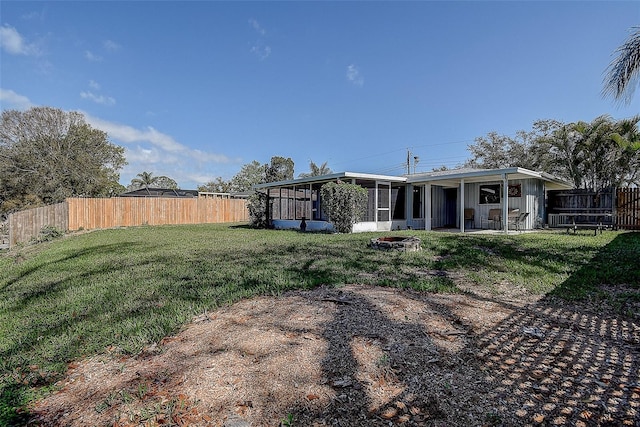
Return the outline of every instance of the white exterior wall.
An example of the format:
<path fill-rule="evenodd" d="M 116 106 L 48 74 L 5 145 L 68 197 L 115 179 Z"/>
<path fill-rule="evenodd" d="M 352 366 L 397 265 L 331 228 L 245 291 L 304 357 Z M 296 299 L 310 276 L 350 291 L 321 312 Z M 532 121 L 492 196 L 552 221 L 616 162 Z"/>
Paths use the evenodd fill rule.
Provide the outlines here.
<path fill-rule="evenodd" d="M 275 219 L 271 220 L 271 224 L 274 229 L 281 230 L 300 230 L 300 226 L 301 220 L 287 220 Z M 306 228 L 307 231 L 333 231 L 334 229 L 333 224 L 326 221 L 310 220 L 306 220 L 307 227 Z"/>

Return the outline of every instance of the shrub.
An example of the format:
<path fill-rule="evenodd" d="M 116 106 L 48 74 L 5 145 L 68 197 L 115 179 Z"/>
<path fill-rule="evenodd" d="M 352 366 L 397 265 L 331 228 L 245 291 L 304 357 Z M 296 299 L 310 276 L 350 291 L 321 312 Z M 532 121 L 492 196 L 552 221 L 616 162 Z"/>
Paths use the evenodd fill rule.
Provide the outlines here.
<path fill-rule="evenodd" d="M 38 236 L 36 239 L 37 242 L 45 242 L 53 240 L 62 237 L 65 233 L 57 227 L 50 225 L 46 225 L 42 227 Z"/>
<path fill-rule="evenodd" d="M 350 233 L 355 223 L 363 216 L 366 211 L 368 196 L 367 190 L 355 184 L 349 184 L 339 181 L 336 183 L 332 182 L 325 184 L 321 188 L 322 207 L 324 212 L 337 231 L 343 233 Z"/>
<path fill-rule="evenodd" d="M 249 217 L 251 226 L 257 228 L 267 228 L 267 197 L 266 193 L 256 192 L 250 196 L 249 195 L 247 206 L 249 213 Z"/>

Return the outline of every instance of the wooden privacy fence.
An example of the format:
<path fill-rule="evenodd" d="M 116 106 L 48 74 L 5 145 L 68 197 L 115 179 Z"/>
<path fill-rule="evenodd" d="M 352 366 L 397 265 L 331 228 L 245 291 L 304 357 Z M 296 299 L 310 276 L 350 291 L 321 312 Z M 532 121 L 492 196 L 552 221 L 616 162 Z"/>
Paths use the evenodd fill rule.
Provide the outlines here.
<path fill-rule="evenodd" d="M 8 219 L 9 229 L 9 248 L 18 243 L 27 242 L 38 237 L 43 227 L 48 226 L 54 227 L 60 230 L 68 230 L 68 206 L 66 202 L 62 202 L 57 204 L 31 209 L 10 214 Z"/>
<path fill-rule="evenodd" d="M 119 197 L 118 197 L 112 198 L 68 198 L 65 202 L 54 205 L 17 212 L 9 215 L 9 247 L 22 242 L 27 242 L 38 237 L 43 227 L 52 226 L 63 231 L 69 231 L 147 225 L 222 223 L 245 222 L 249 219 L 246 199 L 202 198 Z"/>
<path fill-rule="evenodd" d="M 609 225 L 621 230 L 640 230 L 640 188 L 618 188 L 601 192 L 595 192 L 584 190 L 560 190 L 548 192 L 548 223 L 550 227 L 555 227 L 566 221 L 565 217 L 580 215 L 586 220 L 591 221 L 599 217 L 602 219 L 604 214 L 609 214 L 603 221 L 603 225 Z"/>
<path fill-rule="evenodd" d="M 181 224 L 224 223 L 249 221 L 246 200 L 240 199 L 203 198 L 116 197 L 99 199 L 89 198 L 70 198 L 66 200 L 69 206 L 69 230 L 107 228 L 123 226 Z"/>
<path fill-rule="evenodd" d="M 621 229 L 636 230 L 640 230 L 640 188 L 619 188 L 617 191 L 617 195 L 615 215 L 616 226 Z"/>

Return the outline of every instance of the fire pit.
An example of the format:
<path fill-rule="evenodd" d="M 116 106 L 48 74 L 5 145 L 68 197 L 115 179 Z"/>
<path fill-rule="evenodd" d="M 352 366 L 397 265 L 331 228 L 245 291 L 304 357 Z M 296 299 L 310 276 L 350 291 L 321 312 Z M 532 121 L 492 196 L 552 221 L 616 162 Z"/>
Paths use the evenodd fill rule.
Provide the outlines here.
<path fill-rule="evenodd" d="M 418 251 L 421 250 L 421 241 L 418 237 L 386 237 L 372 238 L 370 244 L 371 248 L 379 250 L 394 250 L 408 252 Z"/>

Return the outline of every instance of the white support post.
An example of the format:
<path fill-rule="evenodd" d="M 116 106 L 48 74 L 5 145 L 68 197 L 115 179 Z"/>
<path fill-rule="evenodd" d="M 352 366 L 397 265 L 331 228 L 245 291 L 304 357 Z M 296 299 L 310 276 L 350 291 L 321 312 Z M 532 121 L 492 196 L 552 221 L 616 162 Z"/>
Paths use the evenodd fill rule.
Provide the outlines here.
<path fill-rule="evenodd" d="M 432 201 L 431 200 L 431 184 L 427 183 L 424 187 L 424 200 L 423 204 L 425 224 L 425 230 L 430 231 L 432 230 L 432 224 L 431 205 Z"/>
<path fill-rule="evenodd" d="M 465 229 L 464 219 L 465 193 L 465 186 L 463 177 L 460 181 L 460 200 L 459 202 L 460 208 L 459 212 L 460 228 L 461 233 L 464 233 Z"/>
<path fill-rule="evenodd" d="M 308 201 L 307 205 L 308 209 L 306 211 L 308 220 L 313 220 L 313 192 L 312 185 L 310 182 L 309 186 Z"/>
<path fill-rule="evenodd" d="M 502 222 L 503 230 L 506 234 L 508 231 L 508 214 L 509 210 L 508 197 L 508 175 L 503 173 L 503 184 L 502 205 L 503 203 L 502 210 Z"/>
<path fill-rule="evenodd" d="M 375 181 L 374 202 L 374 220 L 376 224 L 376 228 L 377 230 L 378 216 L 378 191 L 379 193 L 378 181 Z"/>
<path fill-rule="evenodd" d="M 405 188 L 405 217 L 407 229 L 411 225 L 413 229 L 413 185 L 408 183 Z"/>

